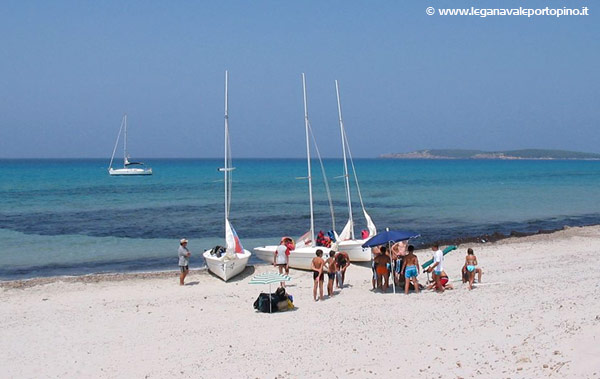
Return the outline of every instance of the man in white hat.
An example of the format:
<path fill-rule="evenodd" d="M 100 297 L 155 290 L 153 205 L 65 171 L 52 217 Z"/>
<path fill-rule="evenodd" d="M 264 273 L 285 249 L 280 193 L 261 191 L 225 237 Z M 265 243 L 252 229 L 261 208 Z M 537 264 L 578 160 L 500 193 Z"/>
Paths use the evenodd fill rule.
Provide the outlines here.
<path fill-rule="evenodd" d="M 178 249 L 179 262 L 180 274 L 180 285 L 183 286 L 185 278 L 189 271 L 189 258 L 191 254 L 187 248 L 188 240 L 184 238 L 180 240 L 180 246 Z"/>

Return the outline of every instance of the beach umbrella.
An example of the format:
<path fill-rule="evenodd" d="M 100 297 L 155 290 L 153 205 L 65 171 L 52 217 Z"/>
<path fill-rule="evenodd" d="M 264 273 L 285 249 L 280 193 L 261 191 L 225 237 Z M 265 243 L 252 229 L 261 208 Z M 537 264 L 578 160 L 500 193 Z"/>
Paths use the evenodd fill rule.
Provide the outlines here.
<path fill-rule="evenodd" d="M 272 313 L 271 294 L 271 284 L 274 283 L 286 282 L 292 279 L 290 276 L 281 274 L 274 272 L 267 272 L 255 276 L 250 280 L 249 284 L 263 284 L 261 285 L 268 284 L 269 286 L 269 297 L 270 313 Z"/>
<path fill-rule="evenodd" d="M 450 245 L 443 250 L 443 254 L 444 256 L 450 252 L 457 249 L 457 246 L 453 245 Z M 433 258 L 422 264 L 422 269 L 425 269 L 429 267 L 434 261 L 434 259 Z"/>
<path fill-rule="evenodd" d="M 388 244 L 388 249 L 391 244 L 397 242 L 419 237 L 421 234 L 411 231 L 388 230 L 390 229 L 386 227 L 386 230 L 377 234 L 365 242 L 361 247 L 365 248 L 377 246 Z M 392 277 L 392 281 L 393 293 L 395 293 L 395 272 L 394 261 L 395 260 L 391 259 Z"/>
<path fill-rule="evenodd" d="M 419 233 L 408 231 L 390 230 L 386 229 L 386 231 L 379 233 L 368 240 L 361 246 L 364 248 L 378 246 L 386 244 L 393 243 L 419 237 L 420 235 Z"/>

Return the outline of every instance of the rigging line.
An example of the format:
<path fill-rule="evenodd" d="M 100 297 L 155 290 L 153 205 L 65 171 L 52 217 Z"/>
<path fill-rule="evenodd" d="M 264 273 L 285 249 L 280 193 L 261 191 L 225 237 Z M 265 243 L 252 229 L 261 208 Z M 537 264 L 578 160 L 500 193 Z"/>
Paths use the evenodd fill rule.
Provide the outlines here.
<path fill-rule="evenodd" d="M 311 125 L 309 120 L 308 125 L 311 137 L 319 160 L 324 181 L 326 189 L 329 205 L 332 222 L 332 227 L 335 232 L 335 218 L 333 205 L 330 188 L 328 182 L 323 162 L 320 153 L 319 149 L 317 145 Z"/>
<path fill-rule="evenodd" d="M 354 176 L 358 194 L 360 202 L 363 212 L 365 212 L 365 209 L 361 192 L 354 164 L 353 159 L 349 145 L 346 133 L 344 128 L 344 137 L 346 144 L 347 151 L 349 156 Z"/>

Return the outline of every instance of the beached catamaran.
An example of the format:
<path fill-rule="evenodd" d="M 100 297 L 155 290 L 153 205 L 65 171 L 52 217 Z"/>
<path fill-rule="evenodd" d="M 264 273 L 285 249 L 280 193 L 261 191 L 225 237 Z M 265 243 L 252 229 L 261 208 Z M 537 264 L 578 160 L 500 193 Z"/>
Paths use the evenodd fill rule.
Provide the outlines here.
<path fill-rule="evenodd" d="M 232 172 L 234 168 L 232 164 L 229 134 L 228 111 L 228 73 L 226 70 L 225 75 L 225 104 L 224 127 L 225 132 L 224 159 L 224 167 L 219 169 L 224 175 L 225 233 L 225 238 L 226 244 L 224 253 L 219 252 L 218 249 L 211 249 L 204 252 L 203 256 L 206 262 L 207 268 L 213 273 L 225 281 L 229 280 L 243 271 L 246 266 L 251 255 L 249 251 L 244 249 L 236 232 L 229 220 L 229 215 L 231 199 L 232 183 Z"/>
<path fill-rule="evenodd" d="M 289 259 L 289 266 L 294 268 L 310 270 L 311 266 L 311 262 L 315 255 L 316 250 L 321 249 L 324 253 L 324 257 L 329 253 L 330 249 L 325 247 L 315 245 L 314 218 L 312 187 L 311 160 L 310 148 L 309 129 L 305 75 L 303 72 L 302 76 L 305 126 L 307 159 L 307 173 L 309 196 L 310 220 L 310 230 L 302 237 L 297 242 L 295 248 L 290 254 Z M 277 249 L 277 245 L 275 245 L 253 248 L 257 257 L 266 262 L 273 262 L 275 249 Z"/>
<path fill-rule="evenodd" d="M 371 253 L 370 249 L 361 247 L 367 239 L 377 234 L 376 228 L 371 218 L 365 209 L 355 168 L 349 146 L 345 130 L 343 121 L 338 80 L 335 81 L 337 99 L 338 113 L 343 155 L 344 176 L 345 189 L 348 207 L 348 220 L 342 231 L 338 236 L 337 244 L 337 250 L 346 252 L 351 261 L 371 261 Z M 349 173 L 348 168 L 347 157 L 350 161 L 358 195 L 363 213 L 367 223 L 367 228 L 369 235 L 366 239 L 356 239 L 354 232 L 354 224 L 352 208 Z"/>
<path fill-rule="evenodd" d="M 110 162 L 108 171 L 111 176 L 123 176 L 146 175 L 152 175 L 152 168 L 146 167 L 144 163 L 140 162 L 129 162 L 129 156 L 127 150 L 127 114 L 125 114 L 122 119 L 121 125 L 113 151 Z M 123 142 L 124 159 L 123 168 L 119 168 L 115 169 L 112 166 L 114 158 L 119 141 L 120 137 L 123 132 L 124 136 L 124 144 Z"/>

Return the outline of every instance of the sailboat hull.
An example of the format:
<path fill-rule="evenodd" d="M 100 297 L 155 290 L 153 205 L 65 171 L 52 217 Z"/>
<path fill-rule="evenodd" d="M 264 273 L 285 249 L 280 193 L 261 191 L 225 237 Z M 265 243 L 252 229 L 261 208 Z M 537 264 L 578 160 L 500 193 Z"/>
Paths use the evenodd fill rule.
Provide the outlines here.
<path fill-rule="evenodd" d="M 244 271 L 245 267 L 246 267 L 251 254 L 248 250 L 244 250 L 242 254 L 236 254 L 236 259 L 229 259 L 224 256 L 218 258 L 210 254 L 211 250 L 206 250 L 203 254 L 208 270 L 226 282 L 237 275 Z"/>
<path fill-rule="evenodd" d="M 351 262 L 364 262 L 371 261 L 371 248 L 363 248 L 362 245 L 368 240 L 364 239 L 365 240 L 347 240 L 338 242 L 338 251 L 342 251 L 347 253 Z"/>
<path fill-rule="evenodd" d="M 112 169 L 113 168 L 109 169 L 109 174 L 112 176 L 123 176 L 144 175 L 152 175 L 152 169 L 150 168 L 132 168 Z"/>
<path fill-rule="evenodd" d="M 290 253 L 289 260 L 289 267 L 297 269 L 310 270 L 312 259 L 316 257 L 316 250 L 322 250 L 324 259 L 328 256 L 331 249 L 318 246 L 320 247 L 303 247 L 295 249 Z M 275 244 L 270 246 L 258 247 L 253 249 L 255 256 L 264 261 L 272 264 L 277 247 Z"/>

